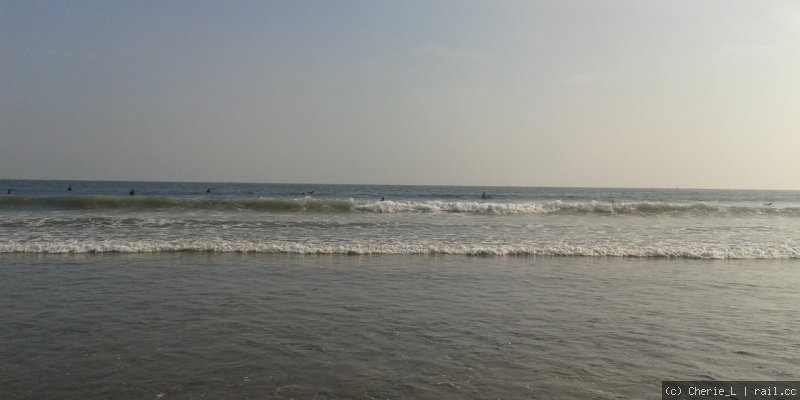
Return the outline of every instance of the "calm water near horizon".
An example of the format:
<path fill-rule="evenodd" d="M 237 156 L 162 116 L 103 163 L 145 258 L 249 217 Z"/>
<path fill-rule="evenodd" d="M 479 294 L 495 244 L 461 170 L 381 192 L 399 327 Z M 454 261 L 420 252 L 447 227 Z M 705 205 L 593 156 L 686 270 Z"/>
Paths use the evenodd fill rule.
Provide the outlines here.
<path fill-rule="evenodd" d="M 627 399 L 658 398 L 661 379 L 797 380 L 800 376 L 800 192 L 643 189 L 500 188 L 429 186 L 309 185 L 31 181 L 0 181 L 13 195 L 0 195 L 0 392 L 3 398 L 215 399 L 304 398 L 361 399 L 438 398 Z"/>

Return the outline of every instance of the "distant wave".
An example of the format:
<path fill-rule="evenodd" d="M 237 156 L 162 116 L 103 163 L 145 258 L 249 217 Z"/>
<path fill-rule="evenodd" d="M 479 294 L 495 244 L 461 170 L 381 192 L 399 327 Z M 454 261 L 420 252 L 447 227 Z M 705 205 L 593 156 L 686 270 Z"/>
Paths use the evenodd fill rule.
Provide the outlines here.
<path fill-rule="evenodd" d="M 0 196 L 0 210 L 116 210 L 139 211 L 162 210 L 217 210 L 275 212 L 360 212 L 383 213 L 456 213 L 498 215 L 530 214 L 577 215 L 705 215 L 731 216 L 765 215 L 800 216 L 800 207 L 744 206 L 719 205 L 707 203 L 627 202 L 614 203 L 597 201 L 579 202 L 552 201 L 546 202 L 509 202 L 423 201 L 371 201 L 304 199 L 271 199 L 263 198 L 241 199 L 208 199 L 136 196 L 108 196 L 95 195 L 91 196 Z"/>
<path fill-rule="evenodd" d="M 242 241 L 206 240 L 99 240 L 84 241 L 73 240 L 45 242 L 12 242 L 0 243 L 0 253 L 41 253 L 60 254 L 83 253 L 150 253 L 183 252 L 244 253 L 258 253 L 340 255 L 446 255 L 485 256 L 612 257 L 702 259 L 800 259 L 800 249 L 787 246 L 775 246 L 767 248 L 747 247 L 712 247 L 689 244 L 669 247 L 604 246 L 600 245 L 588 246 L 561 245 L 557 246 L 517 245 L 464 245 L 437 243 L 421 244 L 417 243 L 369 244 L 312 244 L 277 242 L 262 243 Z"/>
<path fill-rule="evenodd" d="M 130 196 L 114 196 L 93 195 L 89 196 L 50 196 L 32 197 L 12 196 L 0 197 L 0 209 L 34 209 L 57 210 L 117 210 L 142 211 L 168 209 L 185 210 L 249 210 L 253 211 L 276 212 L 284 211 L 291 212 L 347 212 L 352 210 L 353 202 L 344 200 L 288 199 L 201 199 L 166 197 Z"/>

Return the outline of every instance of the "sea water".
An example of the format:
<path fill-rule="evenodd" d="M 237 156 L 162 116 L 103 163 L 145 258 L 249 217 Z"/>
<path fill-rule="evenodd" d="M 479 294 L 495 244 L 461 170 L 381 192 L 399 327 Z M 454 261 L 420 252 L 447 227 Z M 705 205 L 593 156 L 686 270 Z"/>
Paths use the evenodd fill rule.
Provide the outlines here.
<path fill-rule="evenodd" d="M 0 188 L 11 188 L 12 195 L 0 195 L 0 253 L 69 253 L 194 251 L 323 254 L 438 254 L 649 257 L 716 259 L 788 259 L 800 257 L 800 192 L 713 190 L 542 188 L 414 186 L 313 185 L 116 182 L 0 181 Z"/>
<path fill-rule="evenodd" d="M 800 374 L 800 261 L 800 192 L 760 191 L 239 184 L 120 182 L 4 181 L 0 201 L 0 398 L 449 398 L 620 399 L 658 398 L 661 379 L 796 380 Z"/>

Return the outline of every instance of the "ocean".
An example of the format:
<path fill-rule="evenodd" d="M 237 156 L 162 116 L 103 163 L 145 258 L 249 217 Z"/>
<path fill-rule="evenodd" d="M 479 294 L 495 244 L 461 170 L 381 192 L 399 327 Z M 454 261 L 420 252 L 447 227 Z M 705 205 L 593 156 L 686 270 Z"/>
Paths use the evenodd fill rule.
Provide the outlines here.
<path fill-rule="evenodd" d="M 625 189 L 327 185 L 27 181 L 0 181 L 0 187 L 14 194 L 0 197 L 0 253 L 132 253 L 181 251 L 240 252 L 298 254 L 420 254 L 651 257 L 710 259 L 788 259 L 800 257 L 800 192 L 711 190 Z"/>
<path fill-rule="evenodd" d="M 661 380 L 797 380 L 800 375 L 800 191 L 482 187 L 0 180 L 0 398 L 218 399 L 301 398 L 362 399 L 429 398 L 634 399 L 659 397 Z"/>

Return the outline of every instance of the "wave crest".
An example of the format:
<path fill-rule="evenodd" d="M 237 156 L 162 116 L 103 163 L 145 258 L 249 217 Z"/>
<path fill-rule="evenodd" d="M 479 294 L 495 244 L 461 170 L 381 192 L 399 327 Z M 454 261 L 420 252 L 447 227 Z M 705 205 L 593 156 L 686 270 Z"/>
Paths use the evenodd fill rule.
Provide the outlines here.
<path fill-rule="evenodd" d="M 392 201 L 355 204 L 354 209 L 362 211 L 385 213 L 416 212 L 441 212 L 508 215 L 513 214 L 596 215 L 737 215 L 779 215 L 800 216 L 800 207 L 742 206 L 719 205 L 704 203 L 625 202 L 618 203 L 594 201 L 584 202 L 566 202 L 558 200 L 547 202 L 502 203 L 482 202 L 418 201 Z"/>
<path fill-rule="evenodd" d="M 725 259 L 800 259 L 800 249 L 787 246 L 772 246 L 765 248 L 691 245 L 656 247 L 617 246 L 533 245 L 467 245 L 440 243 L 346 244 L 313 244 L 278 242 L 218 241 L 186 240 L 147 240 L 131 241 L 119 240 L 31 242 L 15 243 L 0 243 L 0 253 L 36 253 L 61 254 L 84 253 L 150 253 L 183 252 L 246 253 L 263 253 L 329 255 L 454 255 L 477 256 L 540 256 L 563 257 L 621 257 L 646 258 Z"/>
<path fill-rule="evenodd" d="M 113 210 L 144 211 L 164 209 L 185 210 L 216 210 L 270 212 L 330 212 L 337 213 L 350 212 L 395 213 L 454 213 L 500 215 L 533 214 L 574 215 L 703 215 L 735 216 L 766 215 L 800 216 L 800 207 L 781 207 L 742 205 L 723 205 L 704 203 L 628 202 L 617 203 L 596 201 L 578 202 L 567 202 L 558 200 L 546 202 L 474 202 L 431 200 L 425 201 L 367 201 L 319 199 L 282 199 L 264 198 L 242 199 L 211 199 L 137 196 L 50 196 L 34 197 L 12 196 L 0 197 L 0 209 L 67 210 Z"/>
<path fill-rule="evenodd" d="M 0 198 L 0 209 L 88 210 L 119 210 L 142 211 L 165 209 L 206 210 L 244 210 L 270 212 L 280 212 L 284 211 L 293 212 L 343 212 L 352 210 L 352 202 L 343 200 L 289 199 L 266 199 L 262 198 L 244 199 L 206 199 L 163 197 L 90 195 L 92 196 L 53 196 L 31 197 L 12 196 Z"/>

